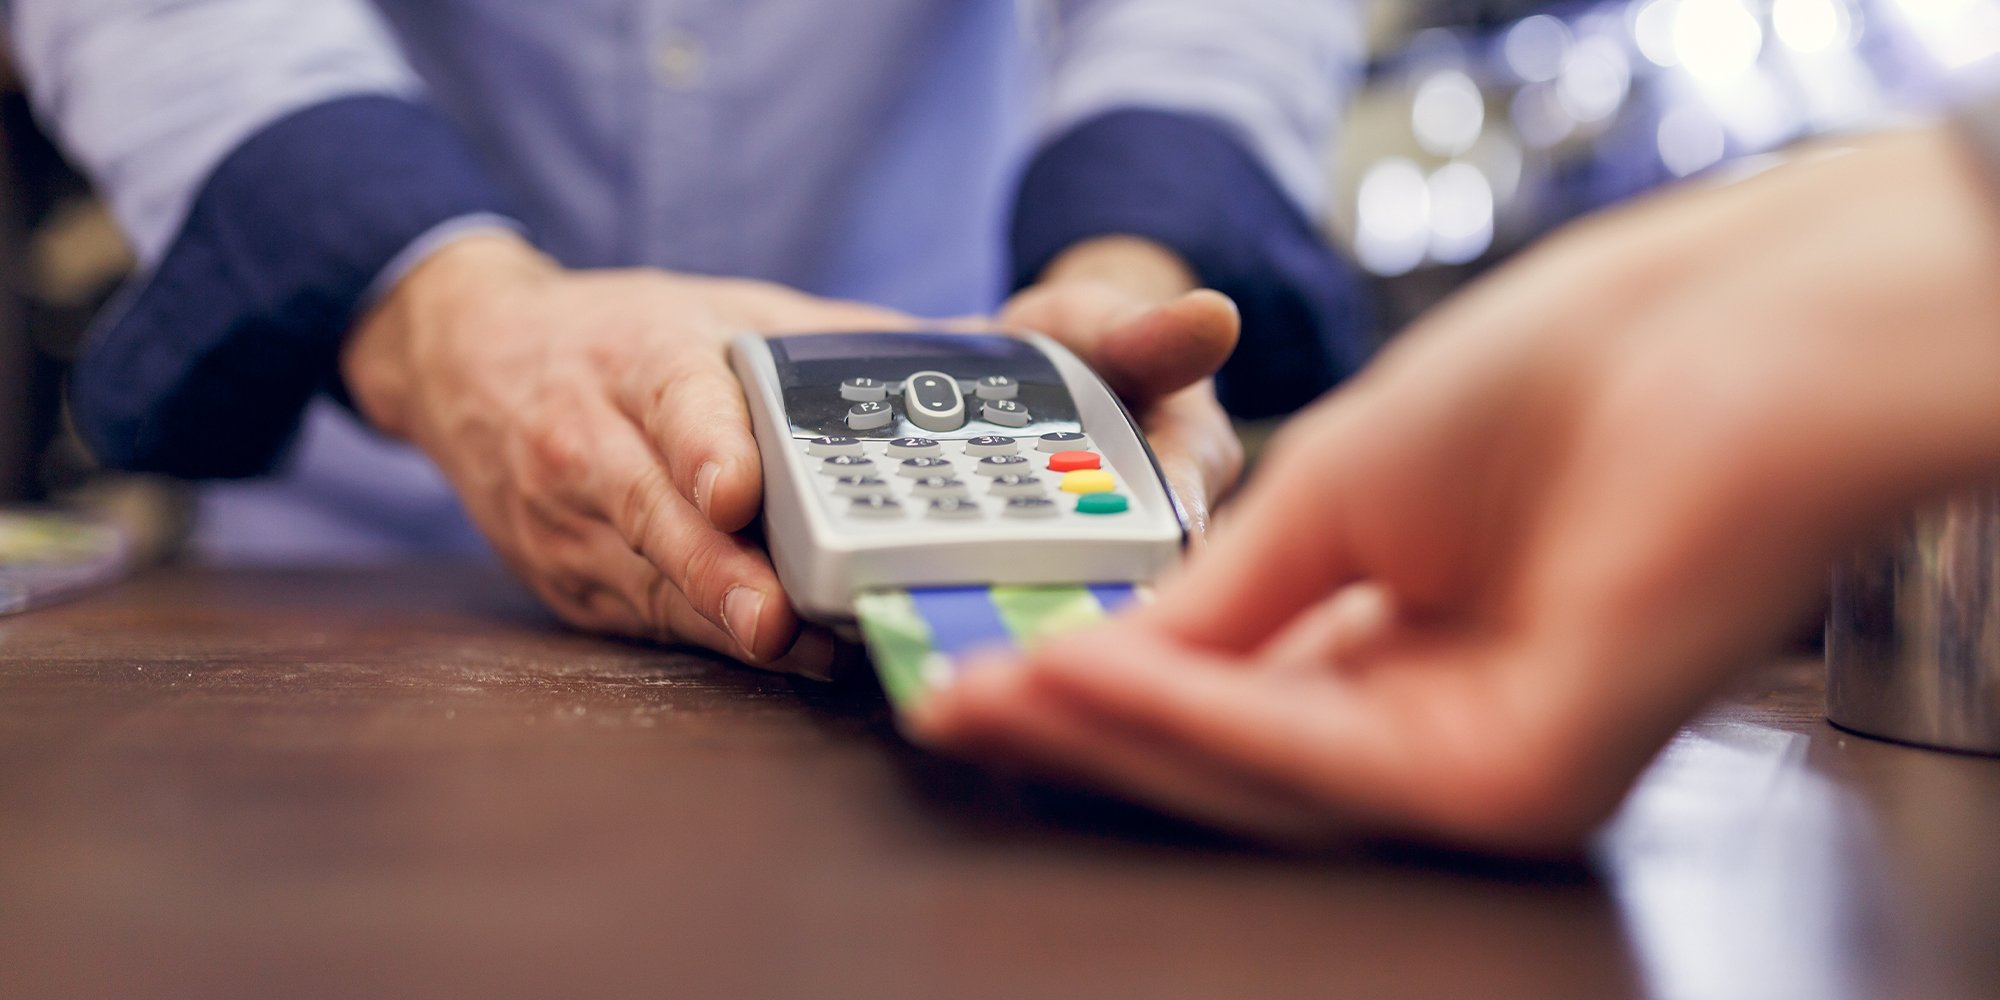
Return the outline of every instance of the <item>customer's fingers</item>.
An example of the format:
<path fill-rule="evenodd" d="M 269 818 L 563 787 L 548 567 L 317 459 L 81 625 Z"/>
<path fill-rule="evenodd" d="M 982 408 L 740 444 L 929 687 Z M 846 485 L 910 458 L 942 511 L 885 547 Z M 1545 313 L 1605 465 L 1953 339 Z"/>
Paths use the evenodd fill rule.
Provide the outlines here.
<path fill-rule="evenodd" d="M 1112 631 L 1049 643 L 1032 657 L 1037 684 L 1099 716 L 1119 719 L 1319 802 L 1366 826 L 1521 852 L 1564 851 L 1614 804 L 1627 776 L 1595 773 L 1594 762 L 1574 748 L 1599 743 L 1600 732 L 1567 724 L 1562 693 L 1543 690 L 1536 658 L 1502 640 L 1449 638 L 1415 643 L 1359 677 L 1248 668 L 1233 658 L 1210 656 L 1146 634 Z"/>
<path fill-rule="evenodd" d="M 1351 544 L 1342 504 L 1343 493 L 1355 487 L 1338 446 L 1340 436 L 1316 424 L 1297 431 L 1314 439 L 1313 461 L 1270 461 L 1234 504 L 1226 522 L 1213 531 L 1214 543 L 1198 552 L 1159 587 L 1156 601 L 1137 613 L 1142 621 L 1193 644 L 1243 651 L 1253 649 L 1296 614 L 1357 577 L 1361 569 Z M 1327 414 L 1317 411 L 1309 419 L 1322 422 Z"/>
<path fill-rule="evenodd" d="M 1062 689 L 1043 686 L 1034 667 L 1001 660 L 988 665 L 971 661 L 959 681 L 922 704 L 906 723 L 915 739 L 953 754 L 1101 788 L 1209 825 L 1267 838 L 1286 840 L 1324 840 L 1342 827 L 1337 813 L 1295 791 L 1147 727 L 1143 718 L 1095 713 L 1065 697 Z"/>

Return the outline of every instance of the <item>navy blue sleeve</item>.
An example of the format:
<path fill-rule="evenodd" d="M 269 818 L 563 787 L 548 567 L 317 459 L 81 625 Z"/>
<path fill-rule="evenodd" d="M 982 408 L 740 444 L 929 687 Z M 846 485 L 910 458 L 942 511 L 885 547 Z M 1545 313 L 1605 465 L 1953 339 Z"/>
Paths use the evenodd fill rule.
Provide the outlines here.
<path fill-rule="evenodd" d="M 1261 417 L 1291 412 L 1360 367 L 1371 345 L 1363 283 L 1353 269 L 1336 255 L 1253 155 L 1221 124 L 1194 114 L 1128 108 L 1086 120 L 1044 146 L 1028 166 L 1018 192 L 1011 233 L 1013 280 L 1016 289 L 1030 284 L 1064 249 L 1090 238 L 1116 234 L 1145 237 L 1176 251 L 1205 284 L 1232 297 L 1243 311 L 1243 343 L 1217 378 L 1223 404 L 1238 416 Z"/>
<path fill-rule="evenodd" d="M 339 349 L 373 280 L 411 242 L 447 220 L 478 213 L 506 214 L 503 199 L 453 128 L 436 110 L 408 100 L 373 95 L 346 97 L 302 109 L 265 127 L 234 150 L 207 179 L 160 264 L 127 292 L 94 330 L 71 378 L 70 397 L 75 426 L 99 460 L 112 467 L 196 478 L 244 477 L 268 472 L 283 456 L 313 395 L 336 384 Z"/>

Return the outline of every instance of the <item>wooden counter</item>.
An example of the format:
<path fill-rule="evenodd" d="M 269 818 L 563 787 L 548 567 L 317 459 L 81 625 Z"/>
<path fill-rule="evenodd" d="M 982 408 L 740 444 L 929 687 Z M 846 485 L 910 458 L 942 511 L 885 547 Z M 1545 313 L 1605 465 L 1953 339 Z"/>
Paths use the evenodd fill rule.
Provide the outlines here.
<path fill-rule="evenodd" d="M 1689 731 L 1662 757 L 1588 866 L 1536 870 L 1382 849 L 1299 859 L 1232 846 L 1115 805 L 1002 783 L 915 752 L 896 739 L 879 696 L 866 683 L 835 689 L 751 672 L 712 657 L 568 634 L 494 570 L 450 568 L 262 572 L 170 570 L 65 606 L 0 620 L 0 996 L 379 997 L 763 996 L 768 997 L 1950 997 L 2000 994 L 2000 761 L 1925 752 L 1844 735 L 1821 722 L 1816 664 L 1776 663 Z"/>

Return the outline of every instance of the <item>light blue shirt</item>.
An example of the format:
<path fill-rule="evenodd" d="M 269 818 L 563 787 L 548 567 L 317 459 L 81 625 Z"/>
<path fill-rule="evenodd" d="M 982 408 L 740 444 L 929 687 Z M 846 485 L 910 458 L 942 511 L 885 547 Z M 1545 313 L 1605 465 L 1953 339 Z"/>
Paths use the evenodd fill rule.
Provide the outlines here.
<path fill-rule="evenodd" d="M 544 250 L 573 267 L 645 265 L 773 280 L 810 291 L 940 316 L 991 310 L 1003 290 L 1003 227 L 1017 171 L 1040 141 L 1096 114 L 1132 106 L 1194 112 L 1227 124 L 1302 208 L 1317 207 L 1322 150 L 1357 58 L 1356 32 L 1346 5 L 1322 0 L 574 0 L 13 0 L 10 30 L 38 112 L 103 189 L 145 268 L 161 261 L 204 178 L 250 135 L 287 114 L 336 97 L 372 93 L 427 96 L 457 124 Z M 226 559 L 365 557 L 414 549 L 468 551 L 481 547 L 437 472 L 411 449 L 379 439 L 337 406 L 316 403 L 287 473 L 273 480 L 205 487 L 198 537 L 204 551 Z M 384 282 L 463 231 L 516 220 L 467 216 L 433 230 L 390 264 Z"/>

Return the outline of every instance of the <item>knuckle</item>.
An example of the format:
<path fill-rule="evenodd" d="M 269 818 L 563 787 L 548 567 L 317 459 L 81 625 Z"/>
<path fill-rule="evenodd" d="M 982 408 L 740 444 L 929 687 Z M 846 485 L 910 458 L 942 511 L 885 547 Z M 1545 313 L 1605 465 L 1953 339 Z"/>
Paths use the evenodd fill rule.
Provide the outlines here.
<path fill-rule="evenodd" d="M 715 532 L 705 532 L 701 538 L 690 545 L 683 561 L 676 582 L 680 591 L 699 609 L 720 608 L 722 591 L 731 582 L 724 577 L 733 551 L 725 536 Z"/>
<path fill-rule="evenodd" d="M 524 452 L 521 456 L 532 478 L 542 482 L 571 483 L 580 481 L 589 474 L 594 450 L 590 434 L 575 418 L 550 416 L 530 422 L 520 440 Z"/>
<path fill-rule="evenodd" d="M 705 366 L 679 366 L 644 391 L 643 400 L 647 415 L 645 425 L 650 438 L 663 447 L 669 463 L 677 467 L 698 467 L 700 454 L 718 434 L 725 433 L 732 417 L 714 373 Z"/>
<path fill-rule="evenodd" d="M 657 564 L 661 561 L 655 556 L 661 549 L 673 507 L 673 498 L 670 486 L 657 466 L 650 466 L 633 477 L 618 505 L 618 524 L 628 546 Z"/>
<path fill-rule="evenodd" d="M 687 599 L 665 575 L 656 575 L 646 585 L 643 603 L 649 635 L 661 643 L 677 643 L 689 641 L 692 637 L 690 631 L 682 626 L 682 622 L 691 612 Z"/>

